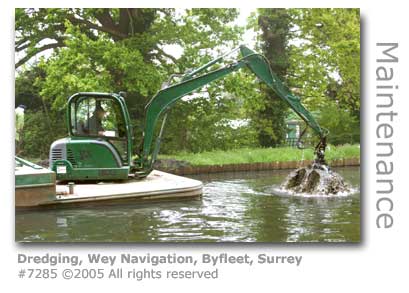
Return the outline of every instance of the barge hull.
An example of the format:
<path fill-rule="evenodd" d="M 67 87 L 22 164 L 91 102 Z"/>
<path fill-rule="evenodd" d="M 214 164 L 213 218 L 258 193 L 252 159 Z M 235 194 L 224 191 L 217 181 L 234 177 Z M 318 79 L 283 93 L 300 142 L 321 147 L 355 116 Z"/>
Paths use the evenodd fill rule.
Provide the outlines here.
<path fill-rule="evenodd" d="M 24 201 L 24 204 L 17 200 L 18 195 L 16 190 L 16 209 L 39 208 L 59 208 L 83 206 L 94 206 L 118 204 L 122 204 L 136 202 L 144 202 L 162 200 L 169 200 L 199 198 L 202 194 L 202 190 L 203 186 L 201 181 L 192 179 L 154 170 L 149 176 L 142 180 L 131 180 L 123 182 L 103 182 L 96 184 L 75 184 L 74 189 L 72 194 L 69 193 L 69 186 L 57 184 L 55 196 L 49 196 L 47 200 L 36 202 Z M 35 192 L 36 188 L 32 188 L 31 193 Z"/>

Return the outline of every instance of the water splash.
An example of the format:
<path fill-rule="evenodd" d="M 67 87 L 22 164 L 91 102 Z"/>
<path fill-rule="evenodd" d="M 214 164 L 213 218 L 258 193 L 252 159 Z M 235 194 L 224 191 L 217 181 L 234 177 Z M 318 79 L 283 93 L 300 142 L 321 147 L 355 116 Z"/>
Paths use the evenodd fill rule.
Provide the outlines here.
<path fill-rule="evenodd" d="M 353 188 L 349 184 L 345 182 L 341 175 L 333 171 L 326 165 L 318 164 L 316 162 L 306 167 L 301 167 L 290 173 L 280 187 L 275 189 L 275 193 L 281 195 L 293 195 L 316 196 L 343 196 L 348 195 L 354 192 Z"/>
<path fill-rule="evenodd" d="M 325 159 L 325 151 L 327 146 L 326 135 L 322 135 L 314 151 L 315 159 L 313 163 L 306 167 L 300 167 L 289 174 L 284 182 L 276 192 L 279 194 L 296 195 L 321 196 L 327 196 L 351 194 L 353 188 L 346 183 L 345 182 L 341 175 L 331 170 Z M 302 152 L 302 160 L 304 156 L 304 152 Z"/>
<path fill-rule="evenodd" d="M 303 147 L 301 150 L 301 159 L 298 164 L 298 168 L 302 167 L 302 165 L 304 161 L 305 155 L 305 151 Z"/>

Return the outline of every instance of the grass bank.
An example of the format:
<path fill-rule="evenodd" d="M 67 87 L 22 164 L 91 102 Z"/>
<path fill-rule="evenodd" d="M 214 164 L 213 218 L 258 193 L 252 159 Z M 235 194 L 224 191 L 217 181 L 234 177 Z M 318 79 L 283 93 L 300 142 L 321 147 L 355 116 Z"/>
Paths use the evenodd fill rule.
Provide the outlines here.
<path fill-rule="evenodd" d="M 245 148 L 226 151 L 214 151 L 199 153 L 186 153 L 182 152 L 177 154 L 169 155 L 160 155 L 158 159 L 172 159 L 180 161 L 186 161 L 193 166 L 214 165 L 237 164 L 248 163 L 285 162 L 307 160 L 312 160 L 314 157 L 312 149 L 299 150 L 298 148 L 283 147 L 281 148 Z M 326 157 L 328 162 L 339 159 L 358 158 L 360 157 L 360 145 L 344 145 L 340 146 L 327 146 Z"/>

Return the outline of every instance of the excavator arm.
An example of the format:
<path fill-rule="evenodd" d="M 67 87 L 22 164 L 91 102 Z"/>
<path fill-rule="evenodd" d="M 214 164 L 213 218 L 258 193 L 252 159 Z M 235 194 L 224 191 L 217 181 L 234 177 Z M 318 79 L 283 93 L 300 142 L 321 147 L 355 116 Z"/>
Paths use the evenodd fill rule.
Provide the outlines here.
<path fill-rule="evenodd" d="M 201 72 L 216 63 L 221 61 L 227 55 L 237 50 L 235 50 L 206 64 L 195 70 L 186 74 L 178 83 L 166 87 L 160 90 L 150 101 L 146 106 L 145 111 L 146 114 L 142 145 L 138 153 L 138 158 L 135 162 L 134 168 L 135 174 L 139 177 L 144 177 L 148 175 L 153 168 L 153 164 L 159 151 L 161 135 L 166 121 L 167 112 L 172 106 L 176 102 L 184 96 L 208 84 L 244 67 L 249 68 L 259 79 L 265 83 L 281 98 L 286 101 L 289 105 L 316 133 L 320 138 L 320 142 L 316 148 L 316 155 L 322 154 L 322 161 L 325 148 L 325 143 L 326 131 L 321 128 L 307 109 L 302 105 L 299 97 L 292 94 L 289 89 L 285 86 L 271 69 L 268 61 L 263 55 L 259 54 L 244 46 L 239 46 L 242 58 L 237 61 L 219 69 L 197 76 Z M 166 114 L 162 121 L 162 126 L 155 145 L 153 142 L 155 129 L 159 119 L 162 114 Z"/>

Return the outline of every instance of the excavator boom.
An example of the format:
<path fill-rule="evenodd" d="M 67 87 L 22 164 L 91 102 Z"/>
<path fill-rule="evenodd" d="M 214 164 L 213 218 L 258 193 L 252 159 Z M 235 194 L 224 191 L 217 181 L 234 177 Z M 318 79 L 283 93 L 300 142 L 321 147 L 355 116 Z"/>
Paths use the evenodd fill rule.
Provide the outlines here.
<path fill-rule="evenodd" d="M 268 61 L 264 56 L 253 51 L 245 46 L 240 46 L 239 48 L 242 56 L 239 60 L 226 66 L 213 71 L 208 72 L 198 76 L 197 75 L 214 64 L 223 60 L 223 56 L 216 59 L 187 74 L 177 83 L 161 89 L 151 100 L 147 105 L 145 109 L 146 113 L 144 133 L 143 136 L 142 147 L 138 154 L 138 158 L 134 165 L 136 175 L 140 177 L 144 177 L 149 174 L 152 169 L 153 164 L 159 151 L 161 136 L 165 122 L 164 121 L 155 145 L 153 144 L 154 132 L 158 121 L 161 115 L 166 113 L 172 106 L 173 104 L 184 96 L 192 92 L 241 68 L 246 67 L 250 69 L 257 77 L 273 90 L 281 98 L 288 103 L 291 108 L 312 128 L 324 143 L 324 150 L 326 132 L 321 128 L 308 110 L 302 105 L 299 97 L 295 95 L 285 86 L 271 69 Z M 162 120 L 166 121 L 166 117 Z"/>
<path fill-rule="evenodd" d="M 249 58 L 246 64 L 255 75 L 261 80 L 265 83 L 281 98 L 286 101 L 289 105 L 321 138 L 325 132 L 323 131 L 309 111 L 302 105 L 300 98 L 292 93 L 281 81 L 278 77 L 272 70 L 268 61 L 263 55 L 256 53 L 250 49 L 244 46 L 241 46 L 240 49 L 242 56 Z"/>

